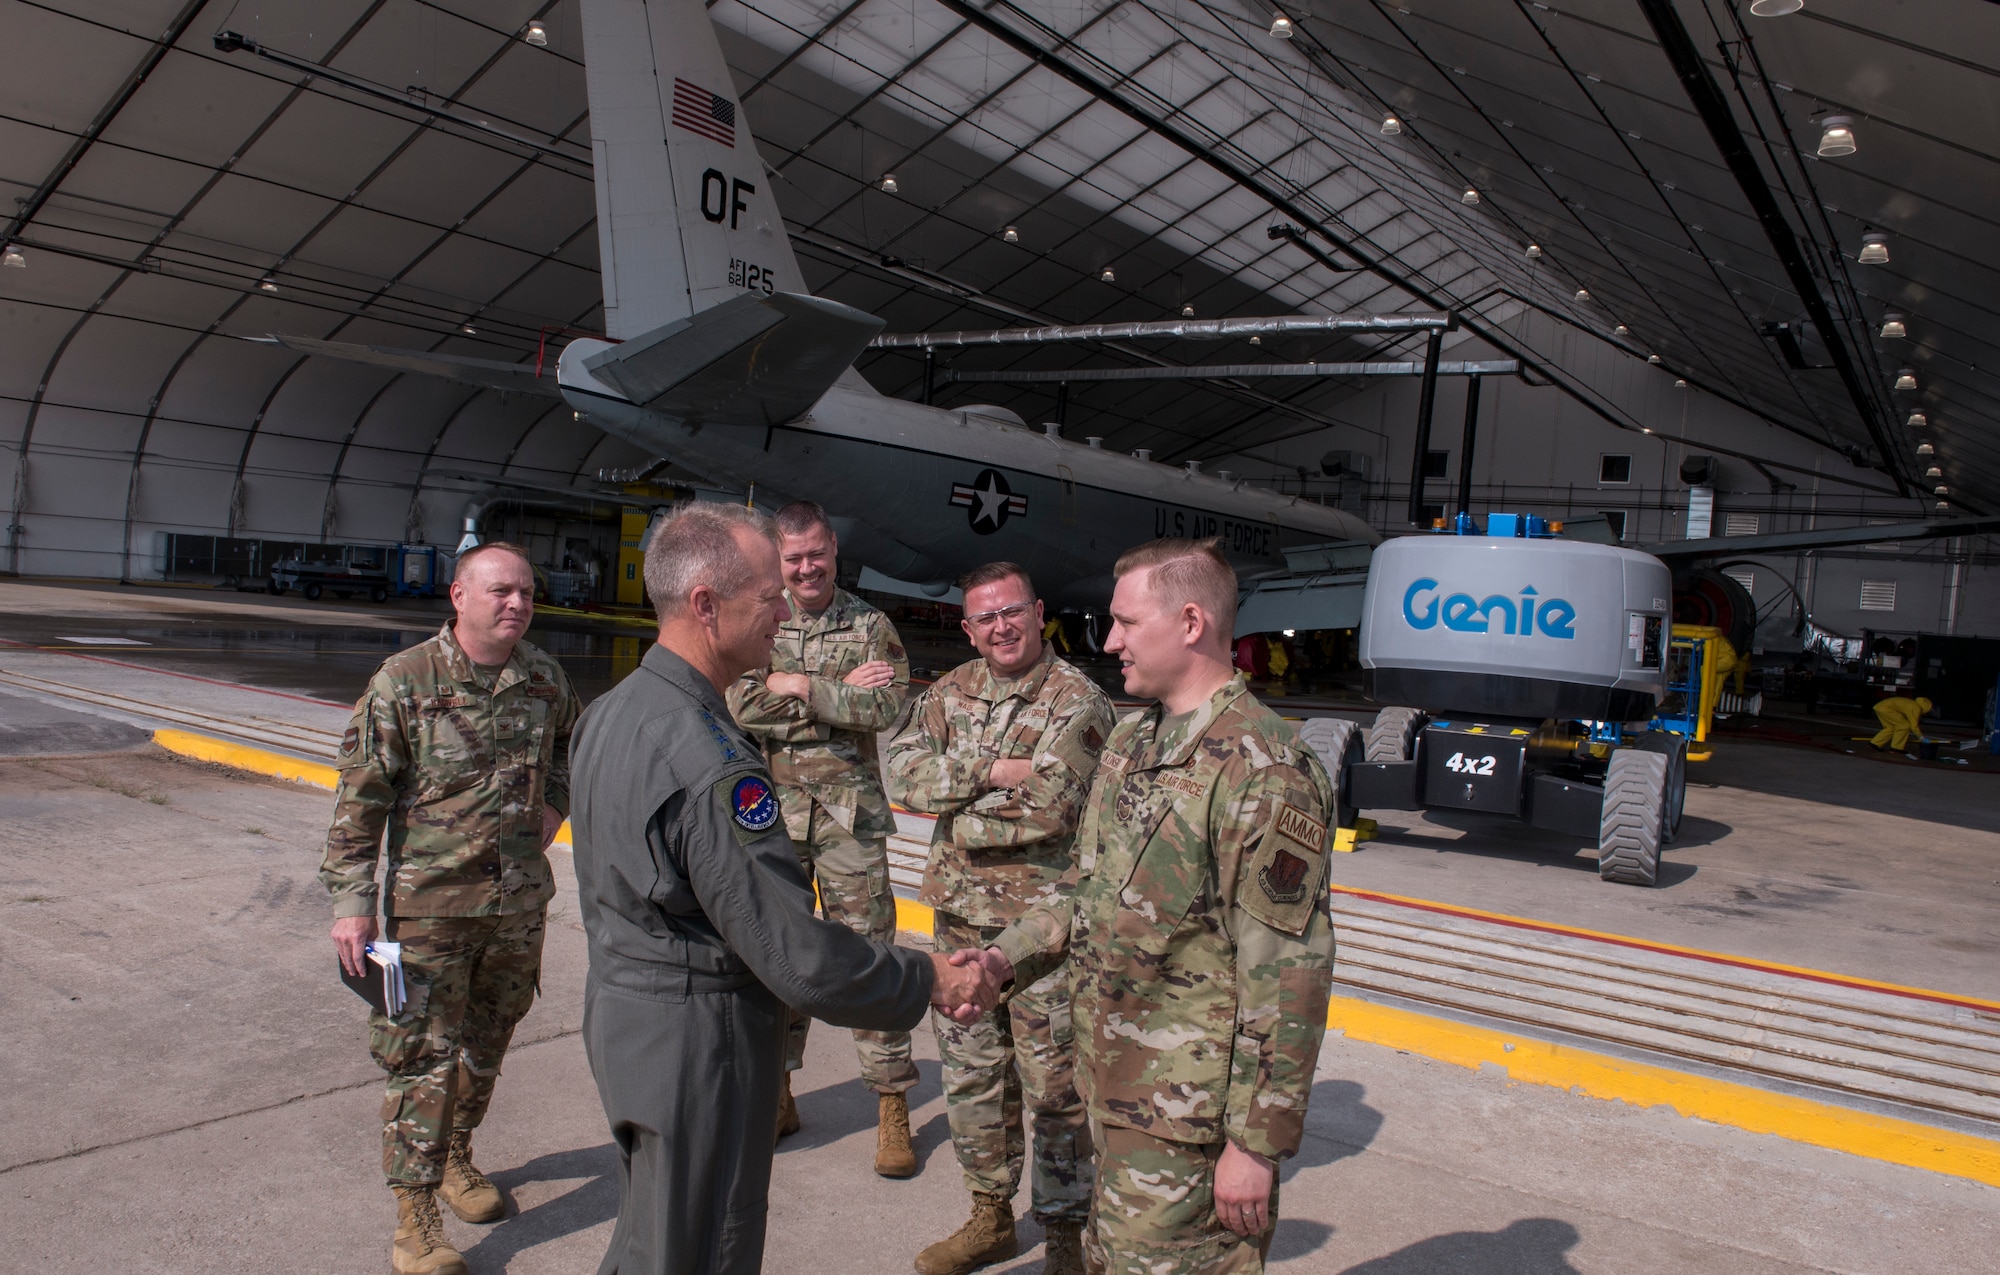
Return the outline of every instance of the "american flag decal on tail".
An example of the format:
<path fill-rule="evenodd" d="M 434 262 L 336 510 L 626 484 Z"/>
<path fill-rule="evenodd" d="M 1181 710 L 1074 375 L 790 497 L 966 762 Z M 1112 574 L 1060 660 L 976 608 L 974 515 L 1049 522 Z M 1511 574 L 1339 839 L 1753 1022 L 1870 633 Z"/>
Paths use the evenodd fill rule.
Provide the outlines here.
<path fill-rule="evenodd" d="M 734 149 L 736 106 L 729 99 L 677 77 L 674 81 L 672 120 L 674 125 Z"/>

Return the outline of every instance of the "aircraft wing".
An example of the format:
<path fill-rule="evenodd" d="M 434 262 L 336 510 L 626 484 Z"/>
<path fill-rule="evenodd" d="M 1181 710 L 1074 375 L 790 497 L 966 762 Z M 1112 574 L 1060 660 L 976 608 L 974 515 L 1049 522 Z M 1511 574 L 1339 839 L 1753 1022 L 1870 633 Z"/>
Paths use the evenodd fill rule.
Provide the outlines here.
<path fill-rule="evenodd" d="M 1251 579 L 1240 598 L 1234 636 L 1281 631 L 1359 628 L 1371 546 L 1362 542 L 1331 542 L 1285 549 L 1289 570 L 1282 574 Z"/>
<path fill-rule="evenodd" d="M 765 426 L 793 420 L 811 408 L 852 364 L 884 325 L 884 320 L 833 301 L 797 293 L 747 294 L 583 358 L 583 369 L 639 406 L 683 422 Z"/>
<path fill-rule="evenodd" d="M 431 375 L 500 391 L 560 399 L 552 360 L 538 377 L 530 365 L 374 346 L 327 341 L 286 335 L 272 335 L 267 342 L 304 354 L 332 358 L 400 371 Z"/>

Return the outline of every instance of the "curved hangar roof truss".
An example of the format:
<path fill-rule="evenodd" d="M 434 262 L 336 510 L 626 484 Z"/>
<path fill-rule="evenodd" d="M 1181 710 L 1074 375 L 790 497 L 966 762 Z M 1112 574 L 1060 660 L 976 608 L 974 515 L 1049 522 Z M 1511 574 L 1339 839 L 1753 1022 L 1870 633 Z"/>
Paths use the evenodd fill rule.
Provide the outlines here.
<path fill-rule="evenodd" d="M 813 289 L 886 317 L 892 333 L 1282 313 L 1456 311 L 1473 338 L 1459 357 L 1508 356 L 1561 383 L 1560 360 L 1515 335 L 1530 309 L 1608 342 L 1915 489 L 1914 447 L 1932 442 L 1959 503 L 1978 510 L 2000 485 L 1997 281 L 1988 257 L 2000 192 L 1991 121 L 1968 105 L 1991 97 L 2000 7 L 1964 0 L 1933 4 L 1920 29 L 1863 0 L 1811 0 L 1804 13 L 1763 21 L 1732 0 L 1299 5 L 1290 40 L 1269 35 L 1278 10 L 1251 0 L 1094 0 L 1068 5 L 950 0 L 716 0 L 710 9 Z M 590 149 L 576 2 L 8 0 L 0 53 L 1 234 L 11 268 L 0 268 L 0 496 L 9 506 L 6 568 L 48 574 L 125 574 L 159 528 L 305 538 L 448 538 L 467 472 L 532 486 L 588 486 L 596 470 L 643 461 L 549 400 L 335 362 L 259 342 L 270 332 L 533 364 L 549 345 L 600 320 Z M 1328 425 L 1359 379 L 1128 383 L 1067 398 L 1071 428 L 1171 460 L 1216 457 Z M 1261 341 L 966 349 L 951 356 L 958 371 L 1416 357 L 1423 335 L 1322 333 Z M 875 350 L 861 367 L 887 393 L 923 393 L 922 351 Z M 1046 384 L 945 386 L 945 401 L 991 396 L 1033 420 L 1056 410 Z M 1830 116 L 1847 118 L 1855 152 L 1820 154 Z"/>

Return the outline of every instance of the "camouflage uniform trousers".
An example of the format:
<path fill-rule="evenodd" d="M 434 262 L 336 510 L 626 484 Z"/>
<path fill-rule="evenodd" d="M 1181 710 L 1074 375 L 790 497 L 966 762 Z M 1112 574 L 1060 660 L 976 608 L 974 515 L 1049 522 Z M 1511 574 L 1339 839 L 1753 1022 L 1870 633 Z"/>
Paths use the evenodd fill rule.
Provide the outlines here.
<path fill-rule="evenodd" d="M 1033 1214 L 1043 1225 L 1055 1220 L 1084 1221 L 1092 1189 L 1092 1146 L 1084 1104 L 1077 1090 L 1067 964 L 1063 965 L 971 1024 L 962 1025 L 934 1011 L 933 1026 L 942 1064 L 942 1077 L 953 1144 L 969 1191 L 1011 1197 L 1018 1191 L 1026 1157 L 1023 1107 L 1031 1114 L 1034 1138 L 1031 1201 Z M 965 947 L 984 949 L 1005 927 L 981 927 L 942 910 L 935 915 L 934 949 L 943 956 Z"/>
<path fill-rule="evenodd" d="M 390 1077 L 382 1108 L 384 1173 L 390 1183 L 437 1183 L 441 1180 L 451 1131 L 476 1129 L 485 1116 L 511 1035 L 537 994 L 547 912 L 537 909 L 521 913 L 479 917 L 389 918 L 384 937 L 401 943 L 407 995 L 404 1012 L 395 1018 L 371 1014 L 371 1054 Z"/>
<path fill-rule="evenodd" d="M 1167 1141 L 1137 1130 L 1093 1122 L 1092 1133 L 1099 1151 L 1096 1190 L 1083 1242 L 1085 1269 L 1092 1275 L 1261 1275 L 1278 1214 L 1278 1190 L 1274 1179 L 1270 1208 L 1272 1227 L 1256 1237 L 1244 1238 L 1222 1226 L 1215 1212 L 1213 1193 L 1215 1169 L 1225 1144 L 1195 1144 Z"/>
<path fill-rule="evenodd" d="M 803 866 L 817 885 L 821 914 L 866 937 L 892 945 L 897 931 L 895 903 L 889 882 L 886 838 L 856 840 L 815 801 L 810 815 L 809 840 L 792 842 Z M 910 1090 L 918 1081 L 909 1032 L 853 1031 L 864 1084 L 881 1094 Z M 788 1072 L 802 1068 L 811 1017 L 792 1011 L 787 1030 L 785 1067 Z"/>

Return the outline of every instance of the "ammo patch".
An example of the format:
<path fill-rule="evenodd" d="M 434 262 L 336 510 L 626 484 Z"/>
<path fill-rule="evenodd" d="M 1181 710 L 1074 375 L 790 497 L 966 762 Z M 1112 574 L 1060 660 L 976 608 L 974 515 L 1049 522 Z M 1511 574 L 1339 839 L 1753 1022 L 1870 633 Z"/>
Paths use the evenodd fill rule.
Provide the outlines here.
<path fill-rule="evenodd" d="M 1304 932 L 1319 902 L 1325 858 L 1326 825 L 1290 803 L 1280 800 L 1262 837 L 1253 864 L 1257 890 L 1245 892 L 1238 903 L 1255 918 L 1273 928 L 1296 935 Z"/>

